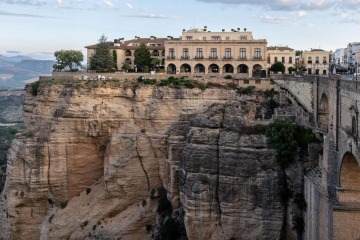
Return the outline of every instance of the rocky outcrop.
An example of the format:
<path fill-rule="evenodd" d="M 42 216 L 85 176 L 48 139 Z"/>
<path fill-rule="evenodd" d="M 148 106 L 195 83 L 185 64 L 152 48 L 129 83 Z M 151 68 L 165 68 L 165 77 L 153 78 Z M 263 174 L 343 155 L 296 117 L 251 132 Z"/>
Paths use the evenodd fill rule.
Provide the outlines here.
<path fill-rule="evenodd" d="M 279 169 L 275 162 L 274 151 L 267 147 L 262 127 L 256 126 L 256 119 L 264 109 L 266 99 L 260 95 L 240 96 L 232 89 L 221 88 L 197 89 L 178 89 L 143 85 L 139 87 L 131 82 L 122 83 L 110 82 L 104 83 L 85 82 L 68 84 L 41 84 L 37 96 L 33 96 L 28 88 L 24 109 L 24 117 L 27 129 L 13 142 L 9 155 L 6 185 L 0 203 L 0 238 L 8 239 L 151 239 L 161 235 L 161 225 L 172 216 L 159 217 L 159 198 L 164 187 L 177 219 L 184 219 L 187 237 L 191 239 L 280 239 L 285 212 L 279 197 Z"/>

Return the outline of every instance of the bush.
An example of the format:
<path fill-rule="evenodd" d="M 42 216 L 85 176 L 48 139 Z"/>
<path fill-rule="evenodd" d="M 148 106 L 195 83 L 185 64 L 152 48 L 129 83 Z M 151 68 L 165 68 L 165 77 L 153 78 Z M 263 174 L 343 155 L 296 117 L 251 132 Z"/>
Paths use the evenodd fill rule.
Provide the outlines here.
<path fill-rule="evenodd" d="M 248 95 L 253 93 L 255 89 L 255 87 L 254 86 L 250 86 L 248 87 L 244 87 L 246 88 L 241 87 L 236 90 L 237 93 L 241 95 Z"/>
<path fill-rule="evenodd" d="M 37 81 L 31 84 L 31 92 L 33 96 L 37 96 L 40 82 L 38 81 Z"/>
<path fill-rule="evenodd" d="M 231 75 L 227 75 L 223 78 L 226 79 L 232 79 L 232 76 Z"/>

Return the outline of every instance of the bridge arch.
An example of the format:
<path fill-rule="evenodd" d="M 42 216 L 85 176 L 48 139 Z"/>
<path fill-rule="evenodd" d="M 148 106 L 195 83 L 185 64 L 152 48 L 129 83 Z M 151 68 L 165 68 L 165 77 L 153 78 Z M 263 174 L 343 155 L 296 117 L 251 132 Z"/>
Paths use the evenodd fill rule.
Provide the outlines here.
<path fill-rule="evenodd" d="M 324 93 L 323 93 L 320 99 L 319 109 L 318 114 L 319 127 L 323 129 L 328 129 L 329 115 L 329 103 L 327 95 Z"/>
<path fill-rule="evenodd" d="M 351 190 L 360 190 L 360 168 L 356 158 L 352 153 L 348 152 L 346 152 L 343 157 L 340 170 L 340 186 L 342 189 Z"/>

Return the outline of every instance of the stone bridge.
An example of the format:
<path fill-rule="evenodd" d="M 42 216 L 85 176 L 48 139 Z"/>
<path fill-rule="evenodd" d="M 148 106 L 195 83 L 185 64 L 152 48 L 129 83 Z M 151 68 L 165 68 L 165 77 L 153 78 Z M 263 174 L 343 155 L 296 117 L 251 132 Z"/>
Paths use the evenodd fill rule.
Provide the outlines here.
<path fill-rule="evenodd" d="M 289 95 L 289 99 L 297 102 L 309 113 L 313 130 L 324 137 L 323 155 L 319 157 L 319 168 L 311 171 L 305 177 L 305 199 L 307 203 L 307 209 L 305 215 L 305 240 L 360 239 L 360 147 L 358 139 L 359 135 L 360 82 L 355 81 L 341 80 L 338 75 L 322 76 L 306 76 L 298 77 L 285 75 L 274 77 L 274 81 Z"/>

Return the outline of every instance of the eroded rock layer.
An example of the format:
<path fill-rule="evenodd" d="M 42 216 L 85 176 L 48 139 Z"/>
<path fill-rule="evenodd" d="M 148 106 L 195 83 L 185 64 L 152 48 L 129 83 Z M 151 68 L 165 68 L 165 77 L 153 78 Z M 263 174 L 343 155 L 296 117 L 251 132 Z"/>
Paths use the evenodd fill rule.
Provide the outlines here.
<path fill-rule="evenodd" d="M 41 84 L 37 96 L 33 96 L 28 88 L 24 109 L 26 129 L 13 143 L 9 155 L 6 185 L 0 203 L 0 239 L 152 239 L 160 235 L 158 204 L 161 189 L 165 188 L 175 214 L 183 214 L 187 238 L 194 239 L 279 239 L 283 228 L 284 210 L 279 198 L 278 168 L 274 159 L 274 151 L 267 148 L 263 131 L 255 131 L 253 126 L 264 107 L 266 100 L 260 95 L 240 96 L 232 89 L 221 88 L 197 89 L 178 89 L 163 87 L 107 83 L 75 83 L 71 84 Z"/>

